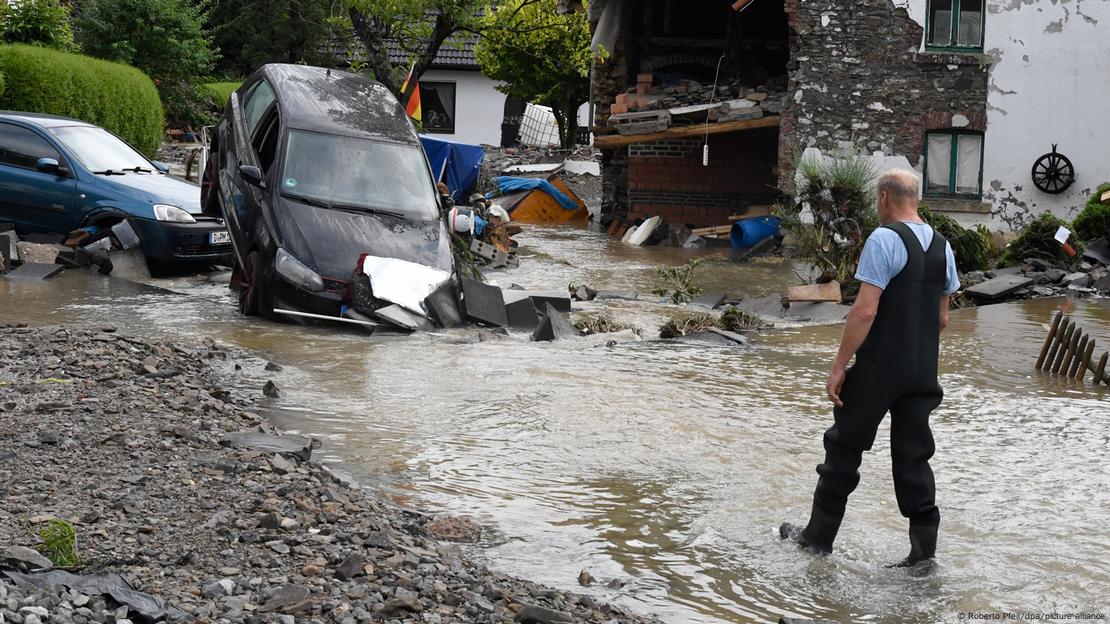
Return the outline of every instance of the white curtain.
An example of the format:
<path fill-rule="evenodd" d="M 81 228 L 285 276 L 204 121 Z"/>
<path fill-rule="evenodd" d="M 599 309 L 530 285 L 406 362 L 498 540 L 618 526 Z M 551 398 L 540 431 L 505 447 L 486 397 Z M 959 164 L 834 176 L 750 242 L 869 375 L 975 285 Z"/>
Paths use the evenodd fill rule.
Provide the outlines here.
<path fill-rule="evenodd" d="M 980 173 L 982 146 L 982 137 L 975 135 L 959 135 L 958 140 L 956 191 L 960 193 L 979 193 Z"/>
<path fill-rule="evenodd" d="M 929 136 L 927 150 L 927 184 L 926 191 L 947 192 L 949 187 L 951 159 L 951 135 L 938 134 Z"/>
<path fill-rule="evenodd" d="M 982 1 L 965 0 L 961 5 L 959 17 L 959 27 L 957 45 L 976 47 L 982 45 Z"/>

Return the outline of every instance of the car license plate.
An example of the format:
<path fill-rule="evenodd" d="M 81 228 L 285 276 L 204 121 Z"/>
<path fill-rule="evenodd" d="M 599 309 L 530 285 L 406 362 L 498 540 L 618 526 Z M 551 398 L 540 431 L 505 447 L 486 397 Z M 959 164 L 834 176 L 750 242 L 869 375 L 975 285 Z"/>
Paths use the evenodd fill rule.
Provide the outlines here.
<path fill-rule="evenodd" d="M 214 245 L 230 243 L 230 238 L 229 231 L 223 231 L 211 232 L 209 236 L 209 244 Z"/>

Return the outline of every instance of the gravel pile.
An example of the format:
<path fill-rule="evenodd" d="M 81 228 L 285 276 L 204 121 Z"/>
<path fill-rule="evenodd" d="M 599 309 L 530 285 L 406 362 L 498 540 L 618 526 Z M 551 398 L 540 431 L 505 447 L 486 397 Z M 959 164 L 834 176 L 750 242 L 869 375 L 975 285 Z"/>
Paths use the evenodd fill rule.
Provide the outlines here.
<path fill-rule="evenodd" d="M 497 574 L 469 560 L 458 545 L 437 541 L 434 536 L 470 540 L 479 528 L 464 519 L 434 518 L 392 505 L 344 483 L 309 458 L 317 443 L 305 437 L 282 435 L 251 409 L 260 392 L 237 389 L 233 369 L 262 370 L 264 362 L 213 343 L 194 348 L 126 336 L 111 328 L 88 331 L 65 327 L 17 328 L 0 328 L 0 509 L 0 622 L 17 624 L 168 621 L 227 622 L 599 622 L 612 623 L 649 621 L 590 599 Z M 47 563 L 29 548 L 39 545 L 38 531 L 57 517 L 74 525 L 81 564 L 74 569 L 31 572 Z"/>

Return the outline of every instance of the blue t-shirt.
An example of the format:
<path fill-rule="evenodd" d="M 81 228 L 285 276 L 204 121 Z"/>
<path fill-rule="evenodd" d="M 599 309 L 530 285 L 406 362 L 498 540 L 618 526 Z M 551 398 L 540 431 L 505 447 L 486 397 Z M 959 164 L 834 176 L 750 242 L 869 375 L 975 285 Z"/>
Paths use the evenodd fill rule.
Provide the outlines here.
<path fill-rule="evenodd" d="M 890 281 L 902 271 L 908 261 L 908 252 L 898 233 L 888 228 L 880 227 L 872 232 L 865 244 L 855 276 L 859 280 L 885 290 Z M 946 281 L 944 294 L 950 295 L 959 290 L 960 285 L 953 252 L 950 244 L 946 243 Z M 927 250 L 932 242 L 934 231 L 927 223 L 903 222 L 911 229 L 921 243 L 923 250 Z"/>

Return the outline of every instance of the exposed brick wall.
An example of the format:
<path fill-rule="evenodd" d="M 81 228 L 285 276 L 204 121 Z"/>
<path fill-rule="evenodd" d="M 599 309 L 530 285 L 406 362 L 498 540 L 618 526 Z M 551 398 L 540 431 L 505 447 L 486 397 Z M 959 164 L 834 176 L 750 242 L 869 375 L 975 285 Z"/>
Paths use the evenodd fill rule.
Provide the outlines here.
<path fill-rule="evenodd" d="M 952 127 L 952 117 L 958 113 L 970 120 L 969 129 L 985 130 L 988 67 L 984 56 L 919 53 L 923 32 L 902 7 L 895 7 L 890 0 L 858 0 L 850 4 L 835 0 L 784 0 L 791 31 L 790 95 L 782 124 L 783 140 L 779 155 L 783 171 L 788 170 L 794 148 L 815 147 L 831 152 L 853 149 L 869 153 L 880 150 L 887 154 L 905 155 L 915 166 L 921 158 L 924 133 L 928 130 Z"/>
<path fill-rule="evenodd" d="M 709 136 L 710 157 L 708 166 L 702 166 L 702 138 L 696 138 L 634 145 L 629 148 L 628 169 L 628 185 L 629 219 L 636 219 L 658 215 L 668 222 L 686 223 L 698 226 L 727 224 L 729 215 L 743 212 L 748 205 L 768 203 L 774 199 L 776 182 L 774 170 L 778 148 L 778 133 L 775 128 Z"/>

